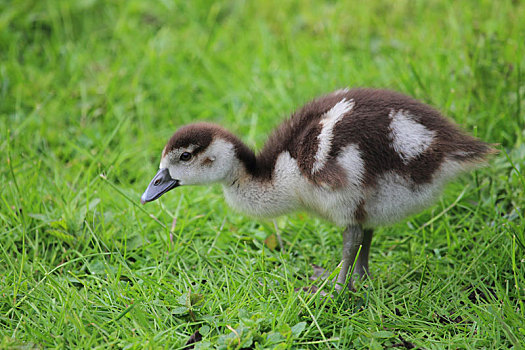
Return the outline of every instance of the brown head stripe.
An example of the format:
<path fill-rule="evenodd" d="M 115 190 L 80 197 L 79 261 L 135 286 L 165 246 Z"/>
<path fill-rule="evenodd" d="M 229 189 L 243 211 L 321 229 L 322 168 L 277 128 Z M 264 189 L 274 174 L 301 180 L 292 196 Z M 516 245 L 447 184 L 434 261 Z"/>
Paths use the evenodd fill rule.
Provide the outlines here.
<path fill-rule="evenodd" d="M 253 172 L 255 168 L 255 154 L 237 137 L 216 124 L 206 123 L 195 123 L 184 126 L 177 130 L 167 143 L 163 156 L 173 150 L 179 148 L 185 148 L 191 145 L 197 146 L 193 152 L 194 156 L 204 151 L 216 137 L 221 138 L 232 143 L 234 147 L 237 156 L 246 167 L 248 171 Z"/>

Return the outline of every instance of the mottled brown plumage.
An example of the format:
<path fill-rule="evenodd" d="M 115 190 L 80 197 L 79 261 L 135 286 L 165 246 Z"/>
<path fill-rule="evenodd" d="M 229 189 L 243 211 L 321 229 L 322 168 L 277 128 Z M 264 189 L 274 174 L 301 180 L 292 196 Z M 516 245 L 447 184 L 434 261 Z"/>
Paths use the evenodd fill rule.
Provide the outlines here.
<path fill-rule="evenodd" d="M 405 95 L 385 90 L 363 89 L 343 89 L 314 100 L 295 112 L 273 132 L 260 152 L 256 156 L 239 138 L 217 125 L 206 123 L 197 123 L 181 127 L 168 142 L 163 152 L 159 171 L 142 197 L 143 202 L 152 201 L 176 186 L 221 182 L 228 203 L 237 209 L 254 216 L 269 217 L 280 215 L 295 210 L 307 210 L 346 228 L 343 234 L 343 264 L 337 280 L 339 290 L 344 283 L 350 264 L 354 262 L 359 246 L 362 245 L 361 255 L 356 261 L 356 272 L 361 276 L 368 272 L 368 255 L 374 227 L 394 222 L 428 206 L 450 179 L 482 162 L 495 151 L 490 145 L 466 134 L 433 108 Z"/>

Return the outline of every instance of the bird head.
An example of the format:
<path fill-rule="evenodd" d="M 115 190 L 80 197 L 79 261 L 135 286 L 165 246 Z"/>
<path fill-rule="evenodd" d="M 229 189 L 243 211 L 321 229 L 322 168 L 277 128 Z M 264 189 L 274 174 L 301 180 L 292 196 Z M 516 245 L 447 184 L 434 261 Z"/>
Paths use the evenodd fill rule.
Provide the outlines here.
<path fill-rule="evenodd" d="M 233 137 L 229 132 L 214 124 L 198 123 L 185 126 L 176 131 L 166 145 L 162 153 L 159 169 L 157 173 L 153 178 L 141 198 L 143 204 L 155 200 L 175 187 L 187 185 L 201 185 L 227 181 L 231 175 L 235 164 L 236 158 L 235 146 L 229 139 Z"/>

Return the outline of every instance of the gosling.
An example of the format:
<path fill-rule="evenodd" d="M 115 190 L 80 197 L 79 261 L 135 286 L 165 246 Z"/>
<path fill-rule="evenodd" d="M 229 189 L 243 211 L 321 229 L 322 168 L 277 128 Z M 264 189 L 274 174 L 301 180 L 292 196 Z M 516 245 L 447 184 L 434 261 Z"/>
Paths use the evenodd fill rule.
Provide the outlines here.
<path fill-rule="evenodd" d="M 391 224 L 429 206 L 440 193 L 445 184 L 459 174 L 484 163 L 489 155 L 496 152 L 490 145 L 466 134 L 431 107 L 399 93 L 385 90 L 365 89 L 342 89 L 313 100 L 294 113 L 273 132 L 263 148 L 257 155 L 236 136 L 219 126 L 211 123 L 197 123 L 184 126 L 177 130 L 163 149 L 159 169 L 141 198 L 142 204 L 155 200 L 177 186 L 221 184 L 228 204 L 236 210 L 258 218 L 270 218 L 299 210 L 310 212 L 344 228 L 341 270 L 337 276 L 335 288 L 339 291 L 345 287 L 352 288 L 352 276 L 346 276 L 354 263 L 354 273 L 362 277 L 369 273 L 368 259 L 374 227 Z"/>

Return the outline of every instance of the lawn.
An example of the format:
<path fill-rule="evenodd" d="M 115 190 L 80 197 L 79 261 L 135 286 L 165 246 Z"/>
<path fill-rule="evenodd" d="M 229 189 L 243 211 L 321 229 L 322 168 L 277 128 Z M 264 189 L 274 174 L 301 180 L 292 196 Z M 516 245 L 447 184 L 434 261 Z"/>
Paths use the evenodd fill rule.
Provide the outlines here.
<path fill-rule="evenodd" d="M 525 5 L 524 1 L 467 1 L 379 0 L 358 2 L 316 1 L 68 1 L 0 1 L 0 348 L 181 348 L 198 333 L 196 348 L 465 348 L 520 348 L 525 341 Z M 486 166 L 453 182 L 434 206 L 394 226 L 377 228 L 371 250 L 371 278 L 356 284 L 356 291 L 330 299 L 293 290 L 310 285 L 314 264 L 335 271 L 340 260 L 341 229 L 302 212 L 277 219 L 285 249 L 275 247 L 275 225 L 239 215 L 225 206 L 220 186 L 179 188 L 144 207 L 139 198 L 157 169 L 162 147 L 178 126 L 194 121 L 212 121 L 228 127 L 253 148 L 260 150 L 269 132 L 296 108 L 316 96 L 343 87 L 384 87 L 411 95 L 437 108 L 471 133 L 498 146 L 500 153 Z"/>

